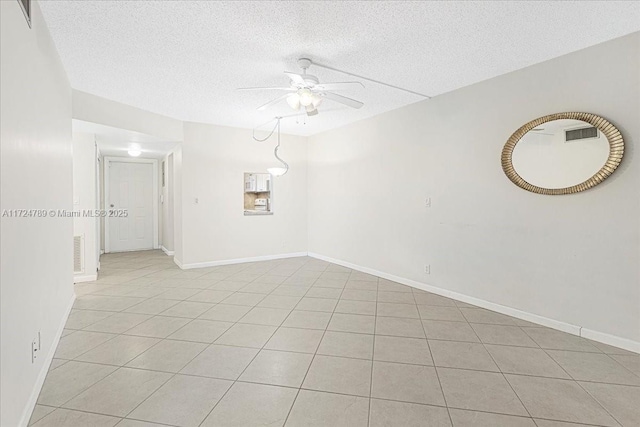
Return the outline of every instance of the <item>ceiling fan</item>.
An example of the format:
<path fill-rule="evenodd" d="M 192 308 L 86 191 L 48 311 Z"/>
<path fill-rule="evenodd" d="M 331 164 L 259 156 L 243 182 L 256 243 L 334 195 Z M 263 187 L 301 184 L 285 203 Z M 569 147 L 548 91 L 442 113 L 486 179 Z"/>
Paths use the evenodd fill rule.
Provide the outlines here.
<path fill-rule="evenodd" d="M 290 87 L 250 87 L 236 89 L 243 91 L 274 90 L 286 91 L 286 93 L 258 107 L 257 110 L 262 111 L 284 100 L 295 110 L 303 110 L 309 116 L 313 116 L 318 114 L 317 108 L 325 98 L 338 103 L 357 109 L 361 108 L 364 104 L 361 102 L 333 92 L 333 91 L 345 89 L 357 86 L 364 88 L 363 83 L 356 81 L 324 83 L 320 83 L 319 79 L 315 76 L 307 74 L 307 69 L 311 66 L 312 60 L 305 58 L 298 59 L 298 64 L 302 69 L 302 74 L 285 71 L 284 74 L 288 76 L 290 80 Z"/>

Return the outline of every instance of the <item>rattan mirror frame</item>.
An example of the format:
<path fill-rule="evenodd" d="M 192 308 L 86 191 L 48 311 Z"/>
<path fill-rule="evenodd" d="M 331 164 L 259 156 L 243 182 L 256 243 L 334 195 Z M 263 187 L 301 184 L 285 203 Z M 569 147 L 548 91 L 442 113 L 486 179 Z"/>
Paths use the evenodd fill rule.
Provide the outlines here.
<path fill-rule="evenodd" d="M 501 157 L 502 168 L 507 177 L 517 186 L 530 192 L 547 195 L 561 195 L 582 192 L 599 184 L 610 176 L 621 163 L 624 152 L 624 143 L 622 135 L 614 125 L 604 118 L 594 114 L 581 112 L 564 112 L 544 116 L 530 121 L 513 133 L 504 146 Z M 512 155 L 516 145 L 526 133 L 544 123 L 561 119 L 572 119 L 584 121 L 595 127 L 606 136 L 610 147 L 609 157 L 600 170 L 584 182 L 570 187 L 554 189 L 540 187 L 530 184 L 517 174 L 513 166 Z"/>

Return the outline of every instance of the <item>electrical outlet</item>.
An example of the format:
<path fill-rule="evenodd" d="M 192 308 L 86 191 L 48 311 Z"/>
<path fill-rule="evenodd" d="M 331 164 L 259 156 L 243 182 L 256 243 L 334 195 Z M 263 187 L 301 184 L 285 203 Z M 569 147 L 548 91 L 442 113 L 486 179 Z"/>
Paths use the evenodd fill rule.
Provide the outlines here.
<path fill-rule="evenodd" d="M 39 330 L 36 336 L 32 341 L 32 363 L 35 363 L 40 351 L 41 339 L 40 332 Z"/>
<path fill-rule="evenodd" d="M 429 276 L 430 272 L 430 263 L 429 265 L 425 265 L 425 274 L 428 274 Z"/>
<path fill-rule="evenodd" d="M 430 208 L 431 206 L 431 198 L 429 197 L 425 199 L 425 206 L 426 208 Z"/>

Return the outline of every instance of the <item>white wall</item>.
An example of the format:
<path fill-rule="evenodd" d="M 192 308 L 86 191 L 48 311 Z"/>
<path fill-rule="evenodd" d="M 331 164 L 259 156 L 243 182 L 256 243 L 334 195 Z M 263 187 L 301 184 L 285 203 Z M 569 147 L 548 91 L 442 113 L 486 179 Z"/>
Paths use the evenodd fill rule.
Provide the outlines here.
<path fill-rule="evenodd" d="M 134 107 L 74 89 L 72 93 L 73 119 L 96 123 L 164 138 L 173 141 L 182 141 L 182 121 Z"/>
<path fill-rule="evenodd" d="M 639 272 L 640 165 L 636 151 L 640 135 L 640 32 L 615 40 L 309 138 L 309 251 L 386 273 L 636 342 L 640 342 L 640 276 Z M 584 111 L 601 115 L 617 125 L 626 140 L 626 153 L 621 166 L 608 181 L 586 192 L 563 196 L 547 196 L 530 193 L 512 184 L 501 170 L 500 157 L 503 145 L 515 129 L 540 116 L 561 111 Z M 432 208 L 425 208 L 425 198 L 431 197 Z M 425 264 L 431 264 L 431 275 L 425 274 Z"/>
<path fill-rule="evenodd" d="M 73 133 L 73 210 L 80 212 L 81 217 L 73 217 L 73 236 L 84 235 L 84 272 L 74 274 L 74 282 L 96 280 L 98 261 L 96 248 L 98 244 L 97 227 L 99 216 L 84 216 L 83 211 L 92 211 L 98 209 L 98 199 L 96 183 L 97 171 L 95 139 L 94 134 L 84 133 Z"/>
<path fill-rule="evenodd" d="M 174 186 L 174 260 L 183 260 L 183 236 L 182 193 L 182 148 L 181 146 L 173 151 L 174 159 L 174 176 L 173 180 Z"/>
<path fill-rule="evenodd" d="M 276 143 L 275 134 L 268 142 L 260 143 L 253 140 L 251 130 L 195 123 L 185 123 L 181 163 L 182 243 L 176 243 L 176 258 L 185 266 L 218 261 L 303 252 L 307 251 L 307 149 L 306 138 L 287 135 L 283 135 L 279 154 L 291 165 L 288 174 L 274 179 L 273 188 L 274 216 L 243 216 L 244 172 L 266 172 L 267 167 L 279 165 L 272 153 Z"/>
<path fill-rule="evenodd" d="M 165 184 L 163 188 L 162 183 L 162 172 L 160 180 L 161 193 L 163 196 L 161 207 L 161 214 L 162 247 L 169 252 L 174 252 L 174 195 L 173 170 L 174 154 L 172 153 L 163 159 L 165 172 Z"/>
<path fill-rule="evenodd" d="M 1 160 L 0 209 L 72 209 L 71 90 L 65 73 L 47 29 L 37 2 L 32 2 L 32 30 L 28 27 L 17 1 L 0 1 L 0 99 L 0 154 Z M 0 350 L 1 378 L 0 425 L 9 427 L 26 425 L 41 386 L 73 297 L 72 218 L 14 218 L 2 217 L 1 222 L 0 292 L 1 308 L 1 339 Z M 31 340 L 41 331 L 41 352 L 35 363 L 31 362 Z"/>
<path fill-rule="evenodd" d="M 105 210 L 105 179 L 104 166 L 105 160 L 103 155 L 99 151 L 98 155 L 99 159 L 98 170 L 99 180 L 98 193 L 99 201 L 98 199 L 99 209 Z M 100 223 L 99 227 L 99 231 L 100 253 L 104 253 L 105 247 L 105 217 L 101 217 L 99 221 Z"/>

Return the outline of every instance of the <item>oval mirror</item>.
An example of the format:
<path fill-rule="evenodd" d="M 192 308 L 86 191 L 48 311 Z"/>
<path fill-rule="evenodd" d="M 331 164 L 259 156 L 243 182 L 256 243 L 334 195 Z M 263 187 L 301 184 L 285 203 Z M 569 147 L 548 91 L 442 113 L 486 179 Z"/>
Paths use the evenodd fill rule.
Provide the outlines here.
<path fill-rule="evenodd" d="M 516 131 L 508 140 L 503 150 L 502 157 L 503 170 L 512 182 L 524 189 L 537 193 L 554 195 L 575 193 L 595 186 L 611 175 L 621 161 L 624 149 L 623 139 L 619 131 L 609 122 L 601 117 L 587 113 L 559 113 L 533 120 Z"/>

